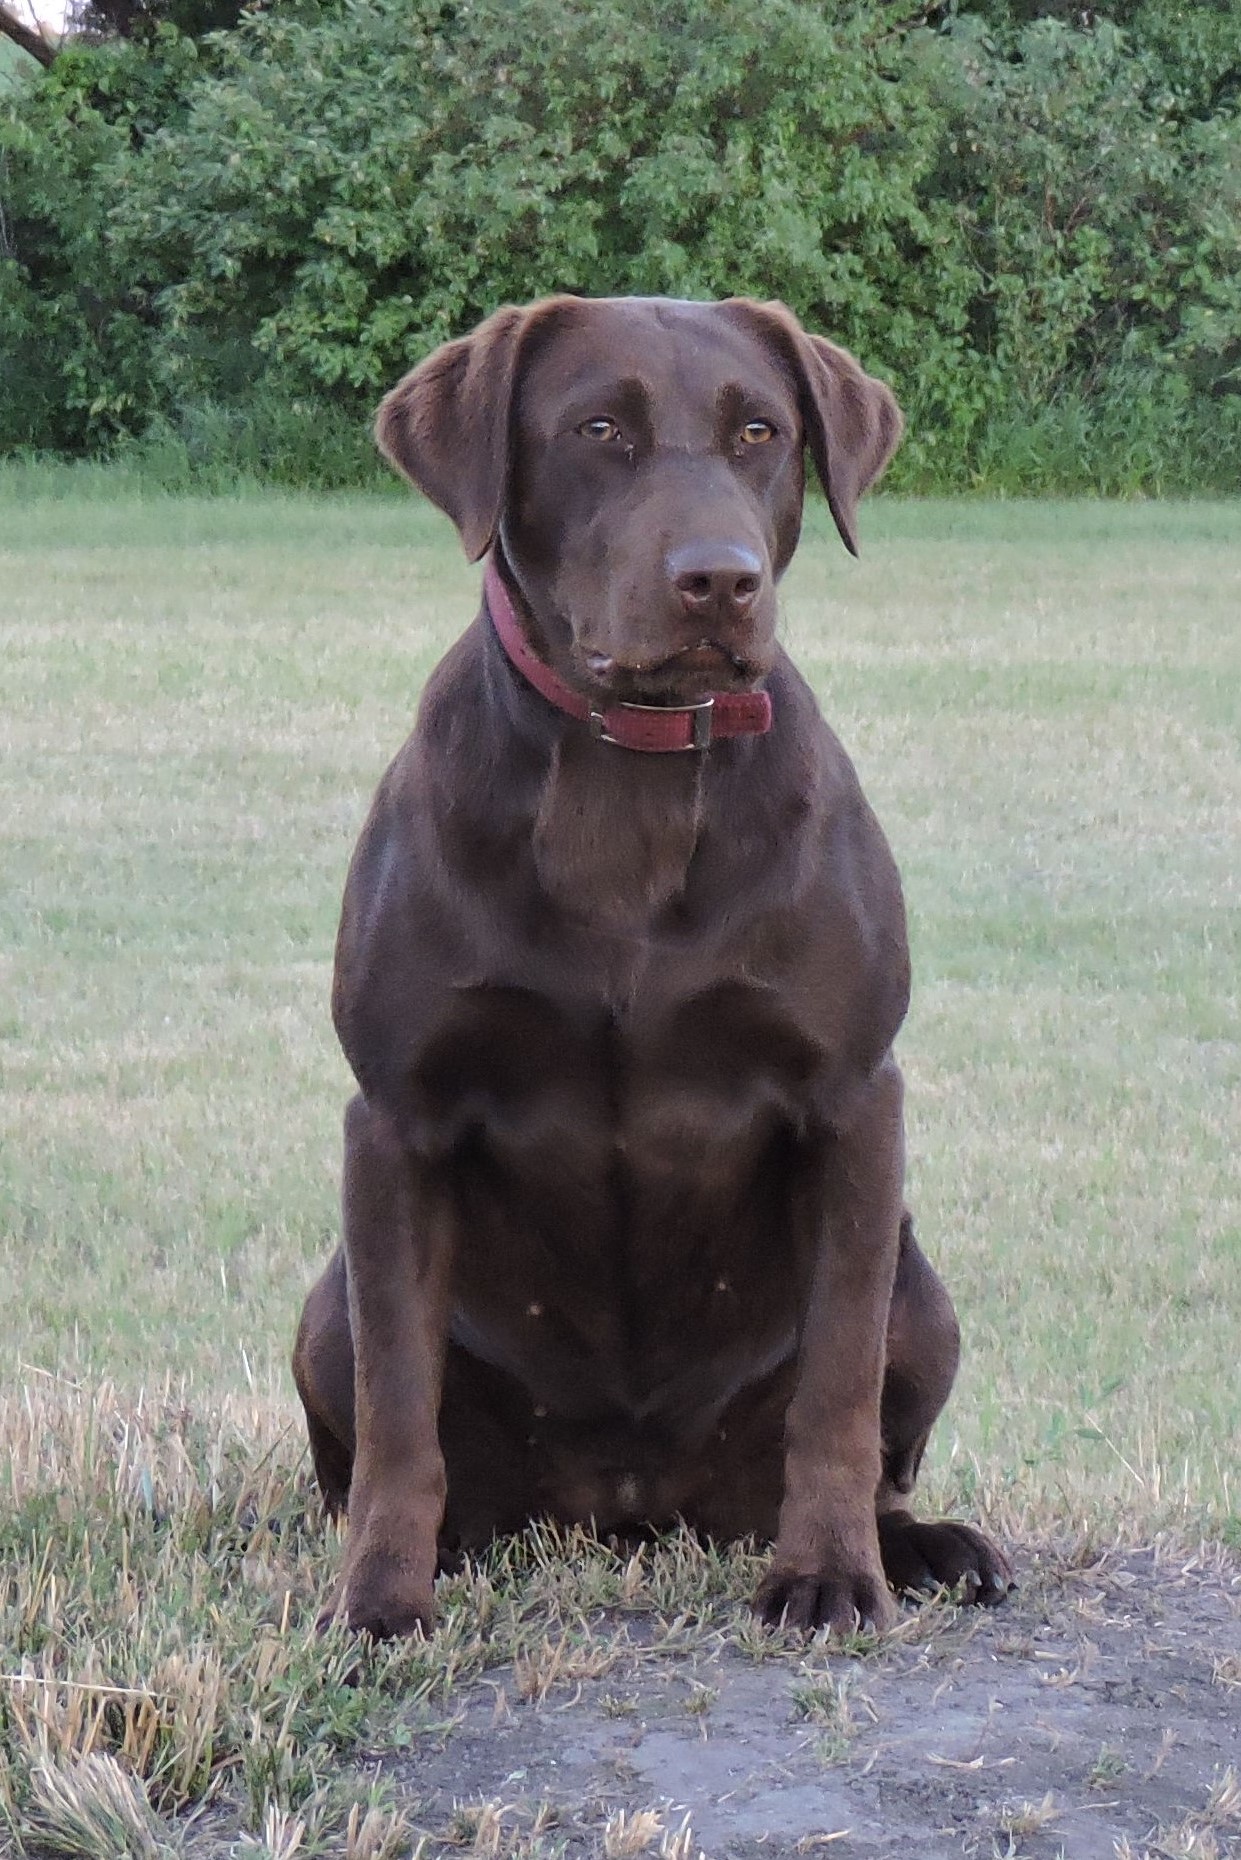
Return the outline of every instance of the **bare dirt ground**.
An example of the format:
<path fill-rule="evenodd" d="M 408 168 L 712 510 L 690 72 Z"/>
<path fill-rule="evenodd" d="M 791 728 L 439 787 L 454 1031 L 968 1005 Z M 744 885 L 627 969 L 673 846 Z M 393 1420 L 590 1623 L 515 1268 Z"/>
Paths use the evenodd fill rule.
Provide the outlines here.
<path fill-rule="evenodd" d="M 434 1725 L 425 1709 L 408 1714 L 409 1744 L 360 1752 L 359 1775 L 369 1775 L 400 1815 L 402 1843 L 348 1849 L 395 1860 L 470 1852 L 494 1857 L 662 1855 L 667 1860 L 765 1860 L 824 1852 L 860 1860 L 1012 1860 L 1221 1860 L 1241 1855 L 1241 1570 L 1224 1560 L 1149 1550 L 1106 1552 L 1080 1567 L 1046 1554 L 1025 1559 L 1021 1592 L 989 1612 L 935 1606 L 911 1612 L 903 1629 L 882 1648 L 858 1654 L 749 1634 L 737 1619 L 691 1653 L 673 1657 L 621 1624 L 604 1672 L 593 1678 L 580 1652 L 498 1666 L 452 1694 L 450 1718 Z M 217 1817 L 190 1850 L 207 1855 L 294 1852 L 233 1836 Z"/>
<path fill-rule="evenodd" d="M 682 1851 L 737 1858 L 825 1851 L 874 1860 L 1006 1855 L 1096 1860 L 1148 1853 L 1202 1858 L 1241 1852 L 1241 1574 L 1141 1553 L 1112 1556 L 1087 1569 L 1027 1568 L 1023 1592 L 995 1612 L 958 1611 L 941 1629 L 869 1655 L 755 1658 L 728 1645 L 679 1666 L 633 1667 L 533 1703 L 521 1700 L 513 1673 L 493 1673 L 462 1702 L 459 1725 L 415 1761 L 395 1760 L 401 1788 L 417 1798 L 420 1825 L 470 1831 L 462 1803 L 488 1804 L 495 1839 L 530 1831 L 550 1803 L 569 1852 L 598 1852 L 610 1820 L 612 1851 L 633 1851 L 615 1817 L 651 1808 L 674 1837 L 686 1815 L 693 1833 Z"/>

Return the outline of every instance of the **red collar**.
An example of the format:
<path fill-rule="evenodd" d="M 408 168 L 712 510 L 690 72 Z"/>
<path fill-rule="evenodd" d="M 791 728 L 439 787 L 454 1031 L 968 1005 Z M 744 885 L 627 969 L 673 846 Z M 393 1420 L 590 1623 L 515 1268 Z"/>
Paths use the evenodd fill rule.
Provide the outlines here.
<path fill-rule="evenodd" d="M 636 751 L 659 752 L 706 749 L 714 739 L 747 734 L 764 735 L 772 725 L 772 705 L 767 691 L 721 693 L 688 706 L 650 706 L 619 702 L 600 711 L 570 686 L 534 652 L 521 628 L 511 598 L 491 557 L 485 570 L 484 595 L 491 621 L 509 659 L 531 685 L 554 707 L 588 725 L 596 739 Z"/>

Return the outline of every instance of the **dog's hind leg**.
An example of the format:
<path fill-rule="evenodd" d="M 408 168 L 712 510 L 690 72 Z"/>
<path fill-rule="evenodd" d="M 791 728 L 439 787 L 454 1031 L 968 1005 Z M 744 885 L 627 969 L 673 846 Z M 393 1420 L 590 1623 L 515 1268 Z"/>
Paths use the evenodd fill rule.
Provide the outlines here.
<path fill-rule="evenodd" d="M 354 1457 L 354 1355 L 348 1312 L 346 1267 L 342 1249 L 337 1251 L 308 1296 L 299 1325 L 293 1356 L 293 1375 L 305 1412 L 314 1471 L 328 1513 L 334 1516 L 346 1511 Z"/>
<path fill-rule="evenodd" d="M 899 1257 L 889 1313 L 886 1364 L 881 1406 L 882 1466 L 879 1510 L 889 1510 L 912 1491 L 931 1429 L 946 1404 L 959 1362 L 959 1327 L 949 1294 L 916 1242 L 911 1215 L 906 1211 L 901 1220 Z"/>
<path fill-rule="evenodd" d="M 898 1592 L 924 1591 L 963 1584 L 966 1599 L 987 1603 L 1000 1601 L 1012 1585 L 1012 1573 L 1004 1555 L 975 1528 L 953 1521 L 921 1523 L 904 1506 L 912 1491 L 932 1427 L 944 1407 L 954 1381 L 959 1357 L 959 1327 L 949 1294 L 917 1244 L 908 1212 L 902 1217 L 899 1258 L 889 1317 L 886 1366 L 881 1405 L 882 1475 L 877 1494 L 878 1531 L 885 1576 Z"/>

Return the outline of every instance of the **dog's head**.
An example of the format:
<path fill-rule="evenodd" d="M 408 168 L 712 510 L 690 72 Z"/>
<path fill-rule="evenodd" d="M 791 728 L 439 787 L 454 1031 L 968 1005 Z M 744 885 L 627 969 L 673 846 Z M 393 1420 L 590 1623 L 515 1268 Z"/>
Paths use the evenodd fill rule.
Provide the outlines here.
<path fill-rule="evenodd" d="M 468 337 L 445 345 L 410 373 L 382 402 L 376 426 L 380 449 L 457 524 L 467 554 L 476 560 L 495 543 L 541 651 L 563 676 L 593 699 L 689 703 L 711 690 L 750 687 L 770 669 L 775 649 L 776 583 L 792 556 L 800 529 L 808 447 L 842 540 L 856 554 L 856 504 L 895 451 L 903 424 L 894 397 L 843 350 L 804 331 L 784 305 L 737 299 L 711 304 L 664 300 L 555 297 L 528 307 L 500 309 Z"/>

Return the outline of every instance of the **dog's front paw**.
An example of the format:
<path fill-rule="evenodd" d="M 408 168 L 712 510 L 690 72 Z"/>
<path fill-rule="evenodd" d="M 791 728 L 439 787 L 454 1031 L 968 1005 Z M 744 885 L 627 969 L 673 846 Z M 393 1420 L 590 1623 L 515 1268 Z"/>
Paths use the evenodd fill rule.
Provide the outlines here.
<path fill-rule="evenodd" d="M 807 1574 L 775 1564 L 759 1587 L 753 1607 L 765 1624 L 813 1632 L 824 1627 L 843 1635 L 858 1631 L 881 1633 L 893 1626 L 898 1614 L 881 1572 L 862 1566 L 852 1570 L 827 1569 Z"/>
<path fill-rule="evenodd" d="M 434 1601 L 430 1584 L 420 1581 L 405 1559 L 390 1551 L 365 1548 L 348 1566 L 336 1596 L 318 1620 L 322 1629 L 341 1613 L 352 1631 L 379 1640 L 407 1637 L 415 1634 L 430 1635 L 434 1619 Z"/>
<path fill-rule="evenodd" d="M 953 1521 L 922 1523 L 907 1512 L 895 1511 L 878 1517 L 880 1549 L 887 1580 L 900 1593 L 930 1592 L 940 1588 L 959 1588 L 965 1602 L 995 1606 L 1016 1586 L 1011 1567 L 1000 1549 L 973 1527 Z"/>

